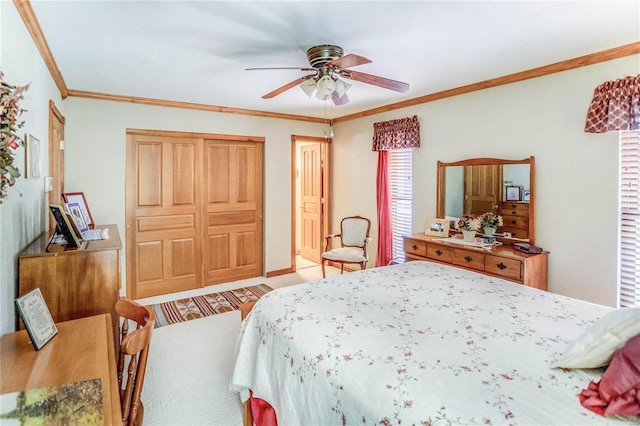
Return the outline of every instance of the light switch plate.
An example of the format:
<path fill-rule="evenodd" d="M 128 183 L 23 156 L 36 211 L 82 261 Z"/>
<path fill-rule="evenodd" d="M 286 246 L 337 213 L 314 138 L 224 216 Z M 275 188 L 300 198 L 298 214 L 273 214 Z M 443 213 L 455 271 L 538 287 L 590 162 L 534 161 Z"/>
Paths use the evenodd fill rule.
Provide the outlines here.
<path fill-rule="evenodd" d="M 44 192 L 47 193 L 52 191 L 53 189 L 53 177 L 47 176 L 46 176 L 44 180 Z"/>

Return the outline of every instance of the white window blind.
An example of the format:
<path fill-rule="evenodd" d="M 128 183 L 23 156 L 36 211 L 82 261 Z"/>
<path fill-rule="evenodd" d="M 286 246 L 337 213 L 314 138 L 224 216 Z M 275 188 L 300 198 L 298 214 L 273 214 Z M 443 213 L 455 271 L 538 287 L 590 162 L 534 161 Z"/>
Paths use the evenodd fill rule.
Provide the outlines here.
<path fill-rule="evenodd" d="M 389 150 L 389 178 L 391 205 L 392 229 L 393 240 L 392 245 L 392 258 L 395 262 L 404 261 L 403 241 L 402 236 L 411 234 L 412 230 L 412 149 Z"/>
<path fill-rule="evenodd" d="M 639 131 L 621 131 L 620 136 L 620 252 L 619 272 L 620 288 L 619 301 L 620 307 L 640 306 L 640 144 Z"/>

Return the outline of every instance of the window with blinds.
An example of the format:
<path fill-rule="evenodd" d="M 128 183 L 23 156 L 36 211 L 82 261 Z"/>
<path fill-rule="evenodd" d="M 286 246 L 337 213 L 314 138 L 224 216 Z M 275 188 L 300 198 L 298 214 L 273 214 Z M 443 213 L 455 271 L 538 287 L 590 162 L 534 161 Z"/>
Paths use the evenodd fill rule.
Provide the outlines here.
<path fill-rule="evenodd" d="M 620 307 L 640 306 L 640 144 L 639 131 L 620 131 L 620 247 L 619 278 L 620 286 L 619 303 Z"/>
<path fill-rule="evenodd" d="M 392 246 L 392 259 L 396 262 L 400 262 L 404 261 L 403 241 L 402 236 L 411 234 L 412 230 L 412 149 L 389 150 L 389 177 L 391 208 L 392 233 L 393 237 Z"/>

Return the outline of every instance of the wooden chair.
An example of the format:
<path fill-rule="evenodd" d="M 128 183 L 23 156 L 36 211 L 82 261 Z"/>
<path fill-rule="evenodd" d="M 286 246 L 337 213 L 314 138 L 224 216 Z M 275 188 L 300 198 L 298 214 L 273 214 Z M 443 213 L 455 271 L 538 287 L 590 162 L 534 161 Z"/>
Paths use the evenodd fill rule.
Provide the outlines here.
<path fill-rule="evenodd" d="M 326 277 L 325 270 L 325 263 L 328 261 L 341 264 L 341 275 L 344 270 L 344 264 L 359 264 L 362 269 L 366 269 L 366 264 L 368 260 L 367 245 L 370 240 L 369 234 L 371 221 L 369 219 L 359 216 L 350 216 L 342 219 L 341 224 L 341 233 L 337 234 L 332 234 L 325 237 L 326 241 L 325 251 L 322 255 L 321 265 L 323 277 Z M 341 247 L 330 250 L 332 239 L 340 236 L 341 243 Z"/>
<path fill-rule="evenodd" d="M 118 358 L 118 380 L 122 413 L 122 425 L 127 426 L 141 426 L 144 413 L 144 408 L 140 398 L 143 386 L 147 361 L 149 346 L 155 321 L 155 314 L 152 309 L 125 298 L 121 298 L 115 305 L 115 311 L 123 320 L 121 329 L 120 352 Z M 129 321 L 133 321 L 137 328 L 129 333 Z M 126 365 L 126 374 L 124 370 Z"/>

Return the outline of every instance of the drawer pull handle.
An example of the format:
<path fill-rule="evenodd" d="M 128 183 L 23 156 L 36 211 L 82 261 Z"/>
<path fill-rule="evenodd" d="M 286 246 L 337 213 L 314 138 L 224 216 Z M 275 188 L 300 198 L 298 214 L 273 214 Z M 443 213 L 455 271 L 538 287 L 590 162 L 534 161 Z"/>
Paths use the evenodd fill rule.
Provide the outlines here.
<path fill-rule="evenodd" d="M 417 250 L 418 248 L 416 244 L 415 243 L 412 247 L 413 250 Z"/>
<path fill-rule="evenodd" d="M 436 255 L 441 256 L 443 254 L 442 250 L 438 249 L 435 251 Z"/>
<path fill-rule="evenodd" d="M 515 215 L 517 214 L 517 210 L 516 212 L 515 210 L 511 212 L 514 216 Z"/>
<path fill-rule="evenodd" d="M 507 268 L 506 264 L 505 266 L 501 261 L 498 265 L 497 263 L 497 267 L 501 270 L 503 270 Z"/>
<path fill-rule="evenodd" d="M 467 262 L 471 262 L 473 260 L 471 256 L 465 256 L 464 259 Z"/>
<path fill-rule="evenodd" d="M 517 224 L 517 221 L 516 220 L 512 220 L 511 222 L 513 225 Z"/>

